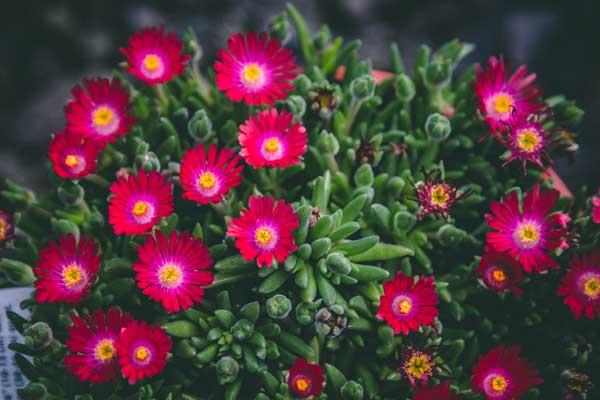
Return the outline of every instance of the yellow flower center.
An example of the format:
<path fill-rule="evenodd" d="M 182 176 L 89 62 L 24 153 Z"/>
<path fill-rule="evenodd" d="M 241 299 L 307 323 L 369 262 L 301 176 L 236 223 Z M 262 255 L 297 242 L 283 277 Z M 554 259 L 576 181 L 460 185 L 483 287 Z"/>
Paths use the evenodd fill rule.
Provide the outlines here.
<path fill-rule="evenodd" d="M 92 117 L 93 123 L 97 126 L 104 127 L 111 123 L 114 117 L 113 111 L 109 108 L 105 106 L 100 106 L 93 112 Z"/>
<path fill-rule="evenodd" d="M 397 303 L 397 308 L 400 313 L 406 315 L 411 311 L 413 306 L 411 301 L 408 299 L 404 299 Z"/>
<path fill-rule="evenodd" d="M 7 235 L 7 224 L 0 216 L 0 240 L 2 240 L 6 239 Z"/>
<path fill-rule="evenodd" d="M 79 160 L 77 156 L 75 155 L 67 155 L 65 158 L 65 165 L 70 168 L 73 168 L 78 166 L 79 164 Z"/>
<path fill-rule="evenodd" d="M 407 361 L 405 370 L 407 374 L 408 374 L 415 379 L 420 379 L 432 373 L 433 368 L 433 364 L 430 357 L 425 354 L 418 354 L 413 356 Z"/>
<path fill-rule="evenodd" d="M 116 354 L 116 349 L 114 345 L 112 340 L 108 339 L 104 339 L 98 343 L 95 349 L 95 355 L 98 360 L 105 362 L 113 359 Z"/>
<path fill-rule="evenodd" d="M 264 143 L 264 149 L 269 153 L 274 153 L 280 150 L 280 143 L 279 139 L 275 138 L 269 138 L 271 139 L 267 139 Z"/>
<path fill-rule="evenodd" d="M 522 151 L 529 152 L 533 152 L 537 147 L 541 139 L 536 130 L 532 129 L 525 129 L 518 133 L 517 138 L 517 144 Z"/>
<path fill-rule="evenodd" d="M 160 271 L 159 275 L 159 279 L 160 283 L 166 286 L 171 286 L 177 284 L 181 280 L 182 274 L 181 268 L 177 266 L 169 264 L 163 267 Z"/>
<path fill-rule="evenodd" d="M 258 65 L 253 63 L 254 64 L 249 64 L 243 67 L 242 72 L 242 80 L 247 84 L 254 84 L 261 80 L 263 76 L 263 72 L 262 68 Z"/>
<path fill-rule="evenodd" d="M 584 282 L 583 287 L 583 291 L 585 295 L 593 299 L 599 298 L 600 294 L 600 278 L 596 276 L 594 276 L 587 278 Z"/>
<path fill-rule="evenodd" d="M 198 184 L 203 188 L 206 189 L 210 189 L 214 187 L 216 183 L 216 179 L 215 175 L 211 172 L 205 172 L 200 175 L 200 176 L 198 180 Z"/>
<path fill-rule="evenodd" d="M 499 268 L 497 268 L 492 271 L 492 278 L 497 282 L 502 282 L 506 281 L 507 277 L 505 271 Z"/>
<path fill-rule="evenodd" d="M 517 233 L 518 239 L 521 245 L 525 247 L 531 247 L 536 244 L 539 240 L 539 231 L 537 227 L 532 224 L 524 224 L 518 228 Z"/>
<path fill-rule="evenodd" d="M 140 217 L 146 215 L 150 207 L 150 206 L 147 202 L 143 201 L 137 201 L 134 205 L 132 211 L 132 212 L 135 216 Z"/>
<path fill-rule="evenodd" d="M 77 286 L 81 283 L 84 278 L 84 275 L 80 267 L 76 264 L 71 264 L 62 271 L 62 275 L 64 283 L 69 287 Z"/>
<path fill-rule="evenodd" d="M 508 95 L 503 93 L 496 96 L 493 101 L 493 107 L 496 112 L 500 114 L 505 114 L 509 112 L 513 106 L 513 102 L 512 98 Z"/>
<path fill-rule="evenodd" d="M 149 71 L 154 71 L 158 69 L 161 65 L 161 61 L 159 57 L 153 54 L 149 54 L 144 57 L 143 62 L 143 67 Z"/>
<path fill-rule="evenodd" d="M 310 386 L 310 383 L 308 379 L 303 377 L 300 377 L 296 379 L 295 383 L 294 383 L 296 388 L 299 392 L 303 392 L 307 391 Z"/>
<path fill-rule="evenodd" d="M 272 239 L 272 233 L 269 229 L 265 228 L 260 228 L 256 230 L 255 236 L 255 240 L 259 243 L 263 245 L 266 245 L 270 243 Z"/>
<path fill-rule="evenodd" d="M 443 185 L 438 185 L 434 186 L 430 193 L 430 199 L 431 203 L 437 206 L 443 206 L 447 203 L 449 199 L 449 195 L 445 189 Z"/>
<path fill-rule="evenodd" d="M 492 390 L 498 393 L 504 392 L 507 388 L 508 384 L 506 380 L 503 376 L 497 375 L 491 379 L 491 386 Z"/>
<path fill-rule="evenodd" d="M 151 354 L 149 349 L 144 346 L 140 346 L 135 349 L 134 354 L 135 359 L 139 362 L 146 362 L 149 358 Z"/>

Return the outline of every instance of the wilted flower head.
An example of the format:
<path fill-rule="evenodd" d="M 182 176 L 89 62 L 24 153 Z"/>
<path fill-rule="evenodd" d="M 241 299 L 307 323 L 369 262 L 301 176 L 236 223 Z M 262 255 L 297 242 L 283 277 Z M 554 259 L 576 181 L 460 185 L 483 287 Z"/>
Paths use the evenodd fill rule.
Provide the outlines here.
<path fill-rule="evenodd" d="M 409 381 L 411 385 L 416 386 L 428 382 L 430 378 L 434 375 L 436 366 L 431 352 L 417 349 L 413 347 L 409 347 L 403 354 L 402 361 L 400 369 L 403 374 Z"/>
<path fill-rule="evenodd" d="M 450 215 L 450 208 L 458 201 L 470 195 L 470 191 L 460 192 L 454 187 L 443 181 L 441 172 L 438 168 L 428 172 L 423 171 L 424 175 L 424 182 L 412 184 L 416 195 L 416 200 L 419 204 L 418 219 L 423 219 L 426 215 L 433 214 L 438 214 L 447 219 Z"/>
<path fill-rule="evenodd" d="M 0 244 L 1 244 L 8 240 L 12 236 L 14 231 L 14 227 L 12 217 L 9 213 L 0 210 Z"/>

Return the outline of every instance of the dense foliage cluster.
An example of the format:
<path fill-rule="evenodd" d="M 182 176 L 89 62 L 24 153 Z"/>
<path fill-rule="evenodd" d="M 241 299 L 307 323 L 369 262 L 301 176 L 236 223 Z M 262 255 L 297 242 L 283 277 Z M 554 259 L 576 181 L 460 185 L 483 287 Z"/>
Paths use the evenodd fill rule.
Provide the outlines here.
<path fill-rule="evenodd" d="M 391 48 L 393 72 L 379 73 L 357 55 L 361 42 L 332 38 L 326 26 L 313 37 L 293 5 L 273 21 L 269 33 L 234 33 L 206 74 L 198 67 L 203 52 L 192 30 L 182 40 L 161 28 L 148 28 L 134 34 L 123 49 L 124 67 L 110 78 L 92 78 L 75 87 L 65 108 L 66 128 L 53 136 L 48 150 L 57 190 L 41 198 L 10 181 L 2 192 L 3 202 L 12 212 L 0 212 L 0 237 L 7 256 L 0 261 L 0 286 L 34 284 L 34 295 L 21 303 L 28 317 L 9 311 L 9 317 L 26 341 L 12 345 L 17 363 L 31 383 L 19 392 L 23 399 L 288 399 L 292 398 L 391 399 L 590 399 L 600 360 L 593 351 L 600 343 L 596 321 L 600 313 L 600 199 L 583 188 L 573 196 L 549 166 L 553 157 L 572 156 L 577 147 L 573 132 L 583 112 L 563 96 L 545 97 L 525 66 L 511 72 L 502 58 L 491 57 L 483 66 L 457 68 L 473 47 L 455 39 L 436 51 L 421 46 L 412 70 L 407 70 L 395 44 Z M 302 54 L 298 61 L 284 45 L 292 40 L 291 26 Z"/>

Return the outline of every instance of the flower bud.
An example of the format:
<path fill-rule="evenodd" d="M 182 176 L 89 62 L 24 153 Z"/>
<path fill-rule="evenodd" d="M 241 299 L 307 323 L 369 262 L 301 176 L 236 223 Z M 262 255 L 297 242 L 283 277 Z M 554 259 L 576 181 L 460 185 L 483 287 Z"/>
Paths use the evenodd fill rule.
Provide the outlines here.
<path fill-rule="evenodd" d="M 189 136 L 198 142 L 203 142 L 207 140 L 211 136 L 213 127 L 212 122 L 206 113 L 206 111 L 200 108 L 193 116 L 189 121 L 187 127 Z"/>
<path fill-rule="evenodd" d="M 232 382 L 236 380 L 239 372 L 239 365 L 236 360 L 229 356 L 223 356 L 216 364 L 216 368 L 217 376 L 219 384 L 223 385 Z"/>
<path fill-rule="evenodd" d="M 353 99 L 359 101 L 363 101 L 373 96 L 375 89 L 375 82 L 373 78 L 369 75 L 363 75 L 353 80 L 350 85 L 350 89 Z"/>
<path fill-rule="evenodd" d="M 395 85 L 395 89 L 397 97 L 401 100 L 405 102 L 410 102 L 414 97 L 416 93 L 415 85 L 411 78 L 407 75 L 403 73 L 399 75 L 396 81 Z"/>
<path fill-rule="evenodd" d="M 324 130 L 319 134 L 317 141 L 317 147 L 321 152 L 336 155 L 339 151 L 340 147 L 339 142 L 335 136 L 335 135 Z"/>
<path fill-rule="evenodd" d="M 0 272 L 4 274 L 7 280 L 14 285 L 23 286 L 32 285 L 35 279 L 32 268 L 28 265 L 19 261 L 4 258 L 0 260 Z"/>
<path fill-rule="evenodd" d="M 324 49 L 331 38 L 331 35 L 329 27 L 327 25 L 323 25 L 322 27 L 316 35 L 314 39 L 314 43 L 316 50 L 320 50 Z"/>
<path fill-rule="evenodd" d="M 282 319 L 286 318 L 289 314 L 292 308 L 292 304 L 290 300 L 285 296 L 281 294 L 277 294 L 266 301 L 266 305 L 267 313 L 271 318 L 278 319 Z"/>
<path fill-rule="evenodd" d="M 161 167 L 160 162 L 158 158 L 155 153 L 151 152 L 144 153 L 146 154 L 136 156 L 135 161 L 136 167 L 147 172 L 156 171 L 160 171 Z"/>
<path fill-rule="evenodd" d="M 294 87 L 297 92 L 303 95 L 308 93 L 311 88 L 312 82 L 310 78 L 303 74 L 299 74 L 293 82 Z"/>
<path fill-rule="evenodd" d="M 425 130 L 431 139 L 435 141 L 440 142 L 446 139 L 450 135 L 451 131 L 451 125 L 449 119 L 439 113 L 435 113 L 428 116 L 425 125 Z"/>
<path fill-rule="evenodd" d="M 250 321 L 246 319 L 241 319 L 231 327 L 231 332 L 235 338 L 239 341 L 243 341 L 247 339 L 251 336 L 254 331 L 254 324 Z"/>
<path fill-rule="evenodd" d="M 447 62 L 434 61 L 427 66 L 425 72 L 425 83 L 429 88 L 436 89 L 441 89 L 447 86 L 450 81 L 451 73 L 451 65 Z"/>
<path fill-rule="evenodd" d="M 14 225 L 12 216 L 8 213 L 0 210 L 0 246 L 6 241 L 11 238 L 14 232 Z"/>
<path fill-rule="evenodd" d="M 79 204 L 83 201 L 85 194 L 85 190 L 78 184 L 71 181 L 67 181 L 57 188 L 57 194 L 58 197 L 65 206 L 74 206 Z"/>
<path fill-rule="evenodd" d="M 348 322 L 346 316 L 344 315 L 345 311 L 343 307 L 339 305 L 334 305 L 320 309 L 315 316 L 315 328 L 318 334 L 322 336 L 327 336 L 331 338 L 339 336 L 347 326 Z"/>
<path fill-rule="evenodd" d="M 24 340 L 25 345 L 35 350 L 39 350 L 43 349 L 47 347 L 52 343 L 53 339 L 53 334 L 52 330 L 49 325 L 44 322 L 38 322 L 25 329 L 24 334 L 25 339 Z"/>
<path fill-rule="evenodd" d="M 290 95 L 284 102 L 287 108 L 294 116 L 296 120 L 300 120 L 305 113 L 306 109 L 306 103 L 303 97 L 296 95 Z"/>
<path fill-rule="evenodd" d="M 290 37 L 290 24 L 287 17 L 285 13 L 281 13 L 283 14 L 278 15 L 272 19 L 269 25 L 269 31 L 272 37 L 277 38 L 280 42 L 284 43 L 288 41 Z"/>
<path fill-rule="evenodd" d="M 340 390 L 341 395 L 344 400 L 362 400 L 364 396 L 364 391 L 363 386 L 353 380 L 349 380 L 343 384 Z"/>
<path fill-rule="evenodd" d="M 299 302 L 296 307 L 295 312 L 296 320 L 302 325 L 307 326 L 311 324 L 314 320 L 314 312 L 308 307 L 306 303 L 302 302 Z"/>

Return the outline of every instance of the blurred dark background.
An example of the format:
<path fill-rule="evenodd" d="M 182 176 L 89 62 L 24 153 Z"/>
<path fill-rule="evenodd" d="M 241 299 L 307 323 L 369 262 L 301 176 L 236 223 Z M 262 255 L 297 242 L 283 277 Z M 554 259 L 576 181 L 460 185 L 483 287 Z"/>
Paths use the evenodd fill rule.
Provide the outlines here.
<path fill-rule="evenodd" d="M 50 134 L 63 128 L 64 123 L 62 108 L 72 86 L 84 77 L 109 74 L 122 58 L 118 50 L 131 33 L 143 26 L 164 24 L 168 29 L 183 32 L 189 25 L 195 29 L 206 54 L 203 60 L 211 60 L 230 34 L 240 30 L 264 30 L 272 17 L 283 11 L 286 1 L 268 0 L 249 1 L 239 0 L 203 1 L 195 0 L 141 1 L 137 0 L 63 1 L 25 1 L 6 2 L 1 13 L 0 59 L 0 177 L 8 177 L 36 189 L 46 188 L 48 179 L 44 162 Z M 293 2 L 307 18 L 313 31 L 326 22 L 334 34 L 350 39 L 359 38 L 363 41 L 362 55 L 371 58 L 376 68 L 389 68 L 389 42 L 397 41 L 409 66 L 419 44 L 425 43 L 435 47 L 454 37 L 477 44 L 477 49 L 467 62 L 484 61 L 490 55 L 502 53 L 514 66 L 525 63 L 536 73 L 547 95 L 561 93 L 576 100 L 586 113 L 579 141 L 581 145 L 576 162 L 571 165 L 562 159 L 556 167 L 573 190 L 584 183 L 596 186 L 600 183 L 598 155 L 600 148 L 600 4 L 597 0 L 564 1 L 536 0 L 465 0 L 461 1 L 409 0 L 297 0 Z"/>

